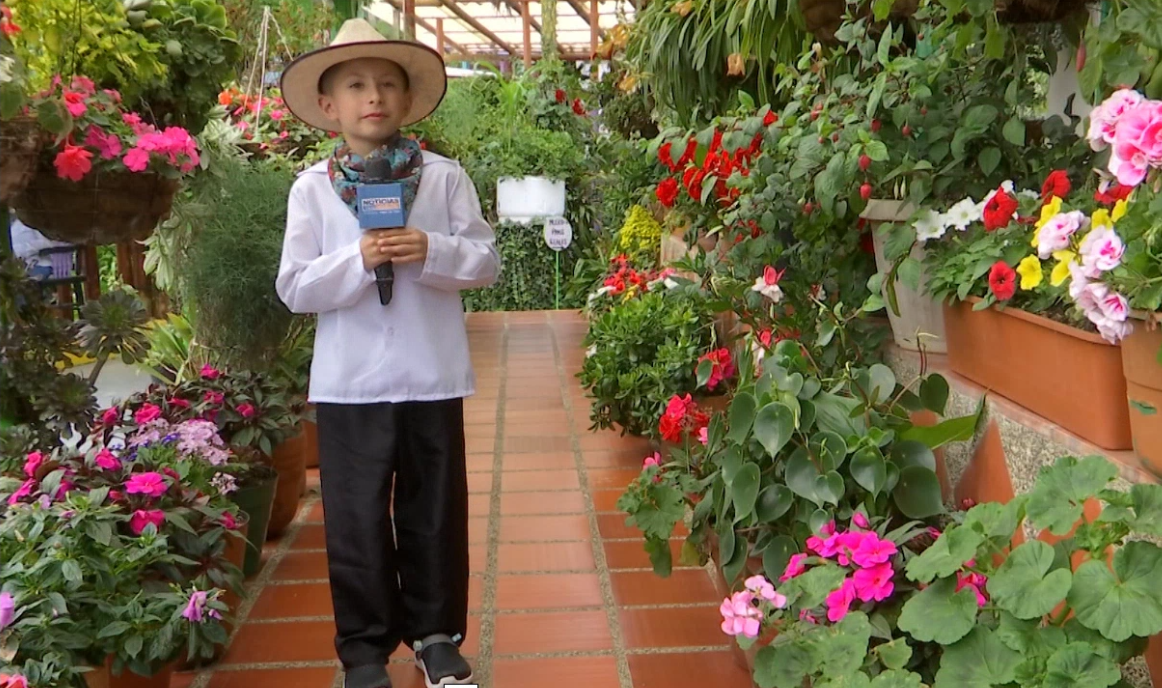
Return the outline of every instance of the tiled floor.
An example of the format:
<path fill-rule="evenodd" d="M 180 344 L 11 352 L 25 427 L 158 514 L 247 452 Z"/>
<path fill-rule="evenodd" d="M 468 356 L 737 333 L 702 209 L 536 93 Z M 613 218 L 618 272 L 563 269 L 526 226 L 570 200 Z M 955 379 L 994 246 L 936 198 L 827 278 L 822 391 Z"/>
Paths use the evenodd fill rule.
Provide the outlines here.
<path fill-rule="evenodd" d="M 575 377 L 583 359 L 584 321 L 574 313 L 473 314 L 469 319 L 479 392 L 467 404 L 472 548 L 471 624 L 465 647 L 476 668 L 478 685 L 491 688 L 746 688 L 752 684 L 738 666 L 719 627 L 718 596 L 707 570 L 677 568 L 668 580 L 653 575 L 639 535 L 615 509 L 620 489 L 639 472 L 645 446 L 612 433 L 590 434 L 587 403 Z M 323 514 L 314 483 L 295 524 L 280 541 L 268 543 L 264 571 L 251 582 L 252 594 L 241 610 L 243 619 L 221 661 L 197 674 L 178 674 L 173 686 L 202 688 L 326 688 L 342 686 L 335 655 L 322 526 Z M 424 683 L 402 647 L 388 667 L 397 688 L 421 688 Z M 675 556 L 682 541 L 672 541 Z"/>

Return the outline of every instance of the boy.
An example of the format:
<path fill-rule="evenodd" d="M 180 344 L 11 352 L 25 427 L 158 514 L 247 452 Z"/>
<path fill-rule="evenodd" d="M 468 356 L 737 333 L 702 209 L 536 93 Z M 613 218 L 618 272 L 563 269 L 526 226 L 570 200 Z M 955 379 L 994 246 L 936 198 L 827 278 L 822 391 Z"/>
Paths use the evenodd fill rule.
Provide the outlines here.
<path fill-rule="evenodd" d="M 471 181 L 456 162 L 423 151 L 398 130 L 426 118 L 441 103 L 447 85 L 442 58 L 421 43 L 385 40 L 366 20 L 347 20 L 331 45 L 299 57 L 285 71 L 281 86 L 288 109 L 308 124 L 342 134 L 344 143 L 331 158 L 304 171 L 292 186 L 277 292 L 292 312 L 319 314 L 309 395 L 317 410 L 326 544 L 336 626 L 336 650 L 344 667 L 346 688 L 384 688 L 392 685 L 384 666 L 401 641 L 411 644 L 428 688 L 470 682 L 473 672 L 458 650 L 466 635 L 468 599 L 468 509 L 462 398 L 474 393 L 475 378 L 469 355 L 460 290 L 490 285 L 499 277 L 500 259 Z M 402 186 L 407 228 L 361 232 L 355 209 L 356 188 L 364 182 L 364 165 L 377 157 L 390 163 L 390 179 Z M 376 285 L 375 268 L 390 262 L 396 275 L 392 299 L 383 306 Z"/>

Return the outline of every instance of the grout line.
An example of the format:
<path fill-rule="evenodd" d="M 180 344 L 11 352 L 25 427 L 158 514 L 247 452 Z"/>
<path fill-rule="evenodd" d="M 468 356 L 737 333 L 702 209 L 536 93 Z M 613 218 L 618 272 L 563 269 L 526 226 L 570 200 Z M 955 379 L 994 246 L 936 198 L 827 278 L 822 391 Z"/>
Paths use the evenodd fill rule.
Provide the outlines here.
<path fill-rule="evenodd" d="M 495 403 L 495 431 L 493 453 L 492 483 L 489 504 L 487 547 L 487 555 L 481 604 L 480 646 L 477 653 L 474 671 L 474 679 L 479 685 L 488 686 L 491 682 L 493 646 L 494 642 L 500 533 L 501 487 L 503 472 L 505 394 L 507 383 L 505 372 L 508 365 L 508 344 L 509 340 L 508 315 L 504 314 L 500 342 L 498 397 Z"/>
<path fill-rule="evenodd" d="M 234 621 L 234 627 L 222 650 L 223 657 L 241 631 L 262 592 L 270 581 L 282 560 L 291 549 L 291 545 L 297 538 L 309 515 L 320 498 L 317 493 L 300 502 L 298 512 L 272 554 L 262 567 L 256 577 L 246 584 L 240 605 Z M 203 668 L 194 670 L 196 674 L 189 688 L 207 688 L 214 672 L 222 668 L 215 662 Z M 318 490 L 316 486 L 310 490 Z"/>
<path fill-rule="evenodd" d="M 588 518 L 591 544 L 613 645 L 613 651 L 617 666 L 620 688 L 634 688 L 617 607 L 612 588 L 612 583 L 589 482 L 588 468 L 585 463 L 575 423 L 571 419 L 569 437 L 572 448 L 581 491 Z M 553 324 L 546 314 L 546 322 L 549 332 L 561 397 L 567 414 L 572 419 L 574 415 L 572 395 L 568 393 L 568 380 L 561 354 L 559 341 Z"/>

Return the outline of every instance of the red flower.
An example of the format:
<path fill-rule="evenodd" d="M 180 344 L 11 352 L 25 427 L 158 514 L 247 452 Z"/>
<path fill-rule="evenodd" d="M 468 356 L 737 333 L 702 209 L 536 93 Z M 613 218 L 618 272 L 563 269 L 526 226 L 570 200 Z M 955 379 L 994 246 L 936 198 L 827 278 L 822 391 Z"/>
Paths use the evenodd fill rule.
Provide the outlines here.
<path fill-rule="evenodd" d="M 697 148 L 697 142 L 694 138 L 690 138 L 683 153 L 677 162 L 677 167 L 683 167 L 693 161 Z"/>
<path fill-rule="evenodd" d="M 237 411 L 242 417 L 247 419 L 252 418 L 255 416 L 256 411 L 253 405 L 249 403 L 244 403 L 238 406 Z"/>
<path fill-rule="evenodd" d="M 1016 273 L 1009 265 L 1002 261 L 998 261 L 991 269 L 989 275 L 989 285 L 990 289 L 996 298 L 1001 301 L 1006 301 L 1012 298 L 1015 292 L 1016 284 Z"/>
<path fill-rule="evenodd" d="M 659 432 L 665 441 L 676 442 L 681 441 L 683 433 L 696 433 L 709 422 L 708 416 L 699 410 L 689 393 L 682 397 L 675 395 L 671 398 L 659 422 Z"/>
<path fill-rule="evenodd" d="M 768 111 L 768 113 L 764 116 L 763 123 L 764 126 L 770 126 L 778 121 L 778 116 L 772 111 Z"/>
<path fill-rule="evenodd" d="M 720 348 L 703 355 L 698 362 L 708 360 L 712 362 L 712 368 L 710 376 L 706 384 L 707 389 L 713 391 L 723 381 L 733 377 L 735 370 L 730 351 L 728 348 Z"/>
<path fill-rule="evenodd" d="M 566 92 L 562 89 L 557 89 L 555 93 L 555 98 L 557 103 L 562 104 L 566 102 L 567 97 Z"/>
<path fill-rule="evenodd" d="M 657 198 L 662 205 L 668 208 L 672 207 L 676 201 L 679 191 L 679 185 L 677 179 L 672 177 L 668 177 L 659 184 L 655 192 Z"/>
<path fill-rule="evenodd" d="M 703 180 L 705 176 L 705 172 L 695 167 L 690 167 L 686 169 L 683 178 L 683 185 L 692 199 L 701 201 L 701 189 Z"/>
<path fill-rule="evenodd" d="M 575 114 L 583 116 L 586 112 L 582 101 L 578 98 L 573 101 L 572 108 Z"/>
<path fill-rule="evenodd" d="M 1119 183 L 1115 183 L 1107 188 L 1100 188 L 1095 192 L 1094 197 L 1096 202 L 1106 205 L 1113 205 L 1118 201 L 1127 199 L 1133 190 L 1133 187 L 1123 185 Z"/>
<path fill-rule="evenodd" d="M 58 177 L 76 182 L 80 182 L 92 167 L 91 160 L 92 156 L 91 152 L 80 147 L 66 143 L 65 149 L 55 156 L 54 163 Z"/>
<path fill-rule="evenodd" d="M 1018 207 L 1016 199 L 1009 195 L 1002 189 L 998 189 L 986 205 L 983 211 L 983 220 L 986 231 L 994 231 L 1008 226 Z"/>
<path fill-rule="evenodd" d="M 1048 175 L 1044 182 L 1041 190 L 1041 194 L 1043 202 L 1048 202 L 1050 198 L 1055 197 L 1064 199 L 1069 193 L 1071 189 L 1071 185 L 1066 171 L 1062 170 L 1055 170 Z"/>
<path fill-rule="evenodd" d="M 660 162 L 672 171 L 674 171 L 676 166 L 672 158 L 672 145 L 670 142 L 666 142 L 659 148 L 658 157 Z"/>

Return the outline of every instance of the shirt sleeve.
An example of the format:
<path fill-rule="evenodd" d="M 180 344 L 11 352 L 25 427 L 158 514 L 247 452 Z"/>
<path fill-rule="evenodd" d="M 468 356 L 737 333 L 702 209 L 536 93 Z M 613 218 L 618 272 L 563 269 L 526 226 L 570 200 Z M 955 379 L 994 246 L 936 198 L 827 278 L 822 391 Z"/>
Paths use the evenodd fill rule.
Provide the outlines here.
<path fill-rule="evenodd" d="M 364 269 L 359 241 L 355 241 L 327 254 L 322 253 L 314 224 L 320 220 L 312 214 L 299 186 L 294 185 L 288 199 L 287 225 L 276 287 L 279 297 L 293 313 L 321 313 L 353 306 L 374 283 L 374 272 Z"/>
<path fill-rule="evenodd" d="M 450 234 L 429 233 L 428 238 L 428 253 L 418 283 L 447 291 L 458 291 L 488 286 L 496 282 L 501 270 L 501 261 L 496 245 L 494 232 L 483 217 L 477 193 L 469 177 L 461 167 L 449 194 L 448 203 Z"/>

